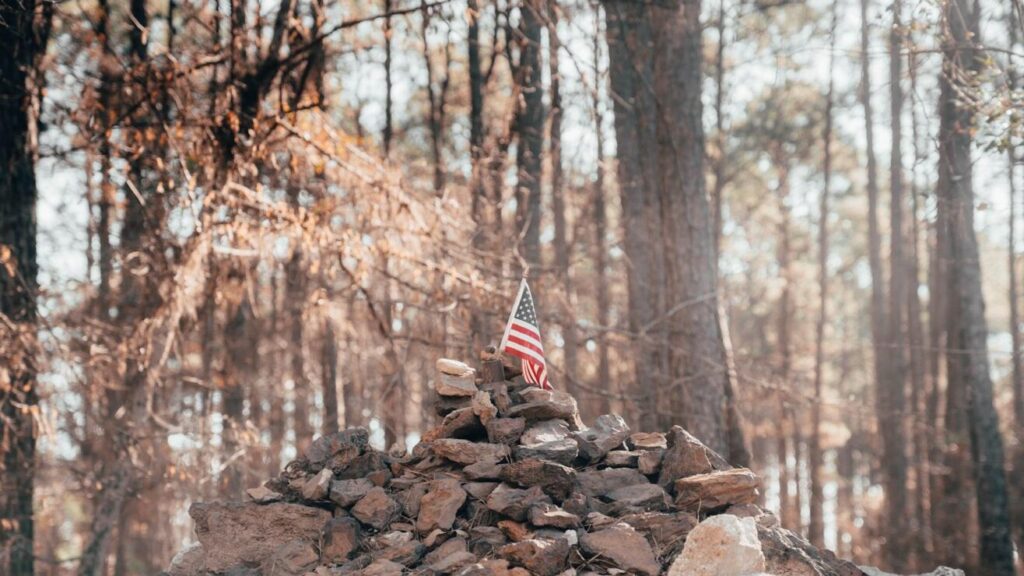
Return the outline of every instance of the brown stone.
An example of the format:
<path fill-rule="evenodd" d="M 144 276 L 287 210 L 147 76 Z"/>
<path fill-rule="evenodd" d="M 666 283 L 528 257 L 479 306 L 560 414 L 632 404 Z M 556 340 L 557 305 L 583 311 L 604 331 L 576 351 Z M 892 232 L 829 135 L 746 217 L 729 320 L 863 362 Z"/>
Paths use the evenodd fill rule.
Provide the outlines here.
<path fill-rule="evenodd" d="M 468 465 L 483 461 L 496 462 L 507 459 L 509 451 L 508 447 L 500 444 L 478 443 L 457 439 L 439 439 L 432 443 L 433 452 L 441 457 L 456 463 Z"/>
<path fill-rule="evenodd" d="M 478 392 L 475 382 L 475 377 L 472 375 L 460 376 L 440 373 L 435 380 L 435 390 L 440 396 L 459 397 L 473 397 Z"/>
<path fill-rule="evenodd" d="M 501 475 L 501 479 L 514 484 L 525 487 L 539 486 L 550 496 L 556 500 L 561 501 L 568 497 L 576 485 L 576 472 L 571 468 L 552 462 L 534 458 L 514 462 L 504 467 Z"/>
<path fill-rule="evenodd" d="M 658 483 L 669 489 L 676 480 L 689 476 L 708 473 L 717 470 L 725 470 L 731 467 L 723 458 L 679 426 L 673 426 L 667 437 L 668 447 L 663 457 Z"/>
<path fill-rule="evenodd" d="M 641 451 L 637 461 L 637 468 L 642 474 L 650 476 L 658 473 L 661 469 L 661 465 L 665 450 L 659 449 L 651 450 Z"/>
<path fill-rule="evenodd" d="M 474 413 L 479 419 L 481 423 L 485 425 L 493 419 L 497 417 L 498 413 L 497 407 L 493 404 L 489 393 L 485 391 L 479 391 L 473 396 L 471 405 Z"/>
<path fill-rule="evenodd" d="M 656 576 L 661 572 L 661 567 L 657 560 L 651 547 L 645 537 L 627 524 L 620 522 L 594 532 L 584 533 L 580 538 L 580 546 L 587 554 L 598 555 L 612 562 L 619 568 L 628 572 L 642 574 L 649 576 Z"/>
<path fill-rule="evenodd" d="M 542 502 L 550 502 L 549 497 L 538 487 L 533 487 L 525 490 L 513 488 L 503 483 L 496 488 L 487 498 L 486 508 L 520 522 L 525 521 L 529 507 Z"/>
<path fill-rule="evenodd" d="M 605 457 L 603 463 L 610 467 L 630 467 L 637 468 L 639 459 L 642 452 L 637 451 L 611 450 Z"/>
<path fill-rule="evenodd" d="M 530 508 L 529 513 L 529 520 L 532 525 L 540 527 L 550 527 L 562 529 L 566 529 L 579 526 L 580 522 L 580 518 L 576 515 L 572 514 L 553 504 L 545 503 L 540 503 Z"/>
<path fill-rule="evenodd" d="M 501 520 L 497 522 L 497 526 L 508 539 L 514 542 L 524 541 L 533 537 L 533 533 L 524 523 L 511 520 Z"/>
<path fill-rule="evenodd" d="M 643 512 L 623 516 L 621 520 L 647 536 L 649 541 L 654 543 L 656 555 L 661 558 L 665 558 L 673 556 L 681 549 L 689 532 L 699 522 L 694 514 L 686 512 L 675 512 L 671 513 L 659 512 Z"/>
<path fill-rule="evenodd" d="M 550 540 L 531 539 L 506 545 L 499 549 L 498 554 L 513 564 L 521 566 L 533 574 L 540 576 L 553 576 L 561 572 L 565 568 L 569 553 L 569 545 L 564 539 Z"/>
<path fill-rule="evenodd" d="M 465 502 L 467 497 L 466 491 L 462 489 L 458 480 L 450 478 L 432 481 L 430 485 L 430 490 L 422 497 L 416 523 L 416 530 L 422 534 L 435 529 L 450 530 L 453 524 L 458 511 Z"/>
<path fill-rule="evenodd" d="M 303 456 L 310 466 L 318 470 L 328 464 L 328 461 L 334 459 L 333 465 L 343 465 L 350 461 L 367 450 L 369 443 L 369 433 L 366 428 L 358 427 L 348 429 L 331 434 L 323 435 L 314 440 Z"/>
<path fill-rule="evenodd" d="M 498 486 L 498 482 L 486 482 L 478 481 L 476 482 L 469 482 L 464 485 L 463 488 L 469 495 L 478 500 L 486 500 L 487 496 Z"/>
<path fill-rule="evenodd" d="M 303 498 L 308 501 L 316 501 L 325 499 L 329 490 L 333 474 L 331 468 L 325 468 L 308 480 L 303 486 L 301 492 Z"/>
<path fill-rule="evenodd" d="M 559 391 L 539 391 L 547 394 L 537 394 L 533 395 L 534 400 L 513 406 L 508 410 L 507 417 L 523 417 L 529 421 L 533 421 L 553 419 L 563 419 L 572 426 L 577 423 L 579 418 L 577 405 L 575 399 L 567 393 Z"/>
<path fill-rule="evenodd" d="M 188 511 L 195 524 L 195 533 L 205 552 L 205 568 L 212 572 L 221 572 L 240 564 L 259 565 L 281 546 L 296 539 L 312 543 L 319 539 L 322 527 L 332 517 L 327 510 L 288 503 L 274 503 L 266 505 L 251 503 L 194 503 Z"/>
<path fill-rule="evenodd" d="M 465 467 L 463 472 L 468 480 L 496 480 L 500 479 L 501 473 L 505 465 L 494 461 L 481 461 Z"/>
<path fill-rule="evenodd" d="M 665 433 L 655 432 L 637 432 L 630 435 L 628 439 L 627 444 L 631 449 L 638 450 L 667 449 L 668 445 Z"/>
<path fill-rule="evenodd" d="M 266 576 L 302 576 L 316 565 L 319 558 L 313 544 L 303 539 L 295 539 L 281 545 L 268 557 L 261 564 L 259 574 Z"/>
<path fill-rule="evenodd" d="M 759 477 L 748 469 L 731 469 L 686 477 L 675 481 L 676 506 L 687 511 L 706 511 L 729 505 L 755 503 L 758 497 Z"/>
<path fill-rule="evenodd" d="M 253 501 L 257 503 L 264 504 L 280 501 L 283 497 L 283 495 L 262 485 L 257 487 L 251 488 L 246 490 L 247 496 Z"/>
<path fill-rule="evenodd" d="M 571 465 L 578 455 L 578 446 L 576 442 L 572 437 L 560 440 L 535 444 L 519 445 L 514 448 L 514 452 L 517 459 L 525 459 L 534 458 L 551 461 L 564 465 Z"/>
<path fill-rule="evenodd" d="M 431 431 L 431 437 L 424 436 L 423 441 L 430 441 L 442 438 L 478 439 L 484 437 L 486 430 L 472 407 L 467 407 L 452 411 L 446 416 L 438 427 Z"/>
<path fill-rule="evenodd" d="M 588 470 L 580 472 L 577 475 L 581 490 L 586 496 L 602 496 L 618 488 L 648 482 L 647 478 L 634 469 L 630 468 L 608 468 L 599 470 Z"/>
<path fill-rule="evenodd" d="M 360 546 L 361 532 L 359 523 L 355 519 L 348 517 L 330 519 L 324 526 L 321 548 L 321 561 L 338 564 L 345 563 Z"/>
<path fill-rule="evenodd" d="M 500 444 L 510 445 L 514 444 L 519 440 L 525 429 L 526 424 L 526 420 L 522 418 L 494 418 L 487 422 L 485 426 L 490 442 Z"/>
<path fill-rule="evenodd" d="M 607 493 L 606 498 L 615 503 L 625 506 L 639 508 L 647 511 L 656 510 L 663 510 L 667 505 L 668 498 L 665 490 L 658 485 L 649 483 L 644 483 L 619 488 Z"/>
<path fill-rule="evenodd" d="M 353 479 L 351 480 L 344 480 L 332 481 L 330 489 L 329 498 L 338 505 L 346 508 L 351 506 L 357 502 L 369 492 L 374 486 L 371 482 L 365 479 Z"/>
<path fill-rule="evenodd" d="M 378 530 L 384 529 L 401 512 L 401 506 L 394 500 L 388 496 L 384 489 L 375 486 L 351 508 L 351 514 L 364 524 Z"/>

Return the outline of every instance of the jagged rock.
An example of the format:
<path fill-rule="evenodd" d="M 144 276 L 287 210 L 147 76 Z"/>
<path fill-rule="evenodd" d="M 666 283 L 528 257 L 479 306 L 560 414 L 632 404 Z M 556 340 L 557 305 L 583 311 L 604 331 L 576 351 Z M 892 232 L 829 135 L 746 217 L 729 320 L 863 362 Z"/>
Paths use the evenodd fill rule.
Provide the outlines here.
<path fill-rule="evenodd" d="M 375 486 L 351 508 L 351 514 L 364 524 L 378 530 L 382 530 L 398 515 L 401 510 L 400 504 L 388 496 L 384 489 Z"/>
<path fill-rule="evenodd" d="M 682 509 L 692 511 L 708 511 L 722 506 L 752 503 L 756 501 L 758 496 L 759 478 L 748 469 L 734 469 L 690 476 L 675 481 L 676 506 Z"/>
<path fill-rule="evenodd" d="M 696 526 L 688 535 L 682 552 L 672 564 L 668 571 L 668 576 L 729 576 L 760 573 L 765 571 L 766 566 L 765 559 L 758 536 L 756 523 L 753 518 L 741 518 L 728 514 L 721 514 L 708 518 Z"/>
<path fill-rule="evenodd" d="M 423 557 L 426 551 L 426 547 L 421 542 L 414 540 L 396 542 L 377 551 L 373 555 L 375 559 L 385 559 L 406 566 L 411 566 L 417 564 Z"/>
<path fill-rule="evenodd" d="M 404 565 L 385 559 L 380 559 L 374 561 L 366 567 L 358 572 L 358 576 L 401 576 L 404 571 Z"/>
<path fill-rule="evenodd" d="M 422 497 L 426 494 L 429 489 L 427 483 L 421 482 L 411 486 L 409 489 L 402 493 L 395 495 L 402 507 L 404 514 L 411 518 L 416 518 L 419 513 Z"/>
<path fill-rule="evenodd" d="M 723 458 L 679 426 L 673 426 L 667 436 L 668 447 L 663 457 L 658 483 L 664 487 L 669 488 L 678 479 L 699 474 L 704 474 L 718 470 L 725 470 L 731 467 Z"/>
<path fill-rule="evenodd" d="M 578 445 L 574 438 L 565 438 L 560 440 L 535 444 L 521 445 L 515 447 L 514 451 L 516 458 L 521 459 L 535 458 L 552 461 L 564 465 L 571 465 L 578 455 Z"/>
<path fill-rule="evenodd" d="M 453 524 L 458 511 L 465 502 L 467 497 L 466 491 L 462 489 L 458 480 L 451 478 L 432 481 L 430 490 L 422 497 L 416 523 L 416 529 L 421 533 L 426 533 L 435 529 L 450 530 Z"/>
<path fill-rule="evenodd" d="M 644 536 L 627 524 L 620 522 L 593 532 L 584 533 L 580 538 L 580 546 L 587 554 L 598 555 L 612 562 L 620 569 L 650 576 L 656 576 L 660 573 L 661 568 L 650 545 Z"/>
<path fill-rule="evenodd" d="M 166 572 L 166 576 L 195 576 L 201 573 L 204 568 L 205 562 L 205 552 L 200 542 L 194 542 L 184 548 L 173 557 L 169 566 Z"/>
<path fill-rule="evenodd" d="M 549 497 L 537 486 L 526 489 L 517 489 L 502 483 L 488 496 L 486 505 L 488 509 L 520 522 L 524 521 L 531 506 L 544 502 L 550 502 Z"/>
<path fill-rule="evenodd" d="M 689 532 L 697 525 L 698 521 L 694 514 L 686 512 L 674 512 L 670 513 L 658 512 L 643 512 L 623 516 L 621 520 L 647 536 L 649 541 L 654 544 L 656 555 L 661 558 L 671 557 L 682 547 Z"/>
<path fill-rule="evenodd" d="M 439 439 L 432 442 L 432 449 L 438 456 L 459 464 L 470 465 L 482 461 L 497 462 L 508 458 L 508 447 L 501 444 L 478 443 L 457 439 Z"/>
<path fill-rule="evenodd" d="M 467 566 L 457 573 L 457 576 L 530 576 L 530 573 L 525 569 L 517 567 L 509 568 L 508 561 L 500 559 L 490 559 Z"/>
<path fill-rule="evenodd" d="M 294 539 L 283 544 L 273 551 L 271 555 L 264 559 L 260 567 L 260 573 L 265 576 L 301 576 L 317 565 L 319 557 L 312 543 L 304 539 Z"/>
<path fill-rule="evenodd" d="M 598 417 L 593 426 L 575 434 L 576 439 L 579 446 L 580 455 L 590 462 L 598 461 L 614 448 L 621 446 L 628 436 L 630 431 L 628 426 L 622 417 L 617 415 L 607 414 Z"/>
<path fill-rule="evenodd" d="M 605 497 L 615 503 L 626 506 L 640 508 L 649 511 L 663 510 L 667 505 L 668 498 L 665 490 L 658 485 L 649 483 L 642 483 L 618 488 L 607 493 Z"/>
<path fill-rule="evenodd" d="M 866 576 L 862 570 L 850 562 L 839 559 L 830 551 L 817 549 L 804 539 L 790 531 L 780 527 L 776 518 L 768 513 L 756 518 L 759 539 L 766 562 L 766 572 L 773 574 L 807 576 Z"/>
<path fill-rule="evenodd" d="M 475 526 L 470 531 L 469 549 L 475 554 L 479 556 L 485 556 L 489 555 L 507 542 L 507 539 L 502 531 L 498 528 L 494 526 Z"/>
<path fill-rule="evenodd" d="M 533 400 L 513 406 L 508 410 L 507 417 L 523 417 L 528 421 L 559 419 L 565 420 L 571 426 L 575 428 L 579 421 L 578 410 L 575 399 L 567 393 L 559 391 L 551 391 L 536 389 L 540 392 L 533 395 Z"/>
<path fill-rule="evenodd" d="M 432 403 L 434 407 L 435 414 L 441 417 L 444 417 L 453 411 L 458 409 L 471 407 L 471 397 L 465 396 L 443 396 L 439 395 L 435 392 L 431 392 Z"/>
<path fill-rule="evenodd" d="M 440 396 L 457 397 L 467 397 L 471 398 L 476 394 L 478 390 L 475 383 L 475 377 L 471 375 L 460 376 L 440 373 L 435 380 L 435 390 Z"/>
<path fill-rule="evenodd" d="M 568 497 L 574 488 L 576 481 L 576 474 L 573 469 L 557 463 L 539 459 L 532 458 L 515 462 L 508 465 L 502 470 L 501 479 L 514 484 L 525 487 L 539 486 L 547 494 L 556 500 L 561 501 Z"/>
<path fill-rule="evenodd" d="M 479 419 L 482 424 L 486 426 L 488 422 L 497 417 L 498 413 L 497 407 L 493 404 L 489 393 L 485 391 L 478 391 L 473 397 L 471 405 L 474 413 Z"/>
<path fill-rule="evenodd" d="M 506 545 L 499 549 L 498 554 L 512 563 L 521 566 L 537 576 L 553 576 L 561 572 L 565 567 L 569 552 L 569 544 L 563 539 L 551 540 L 531 539 Z"/>
<path fill-rule="evenodd" d="M 330 519 L 324 526 L 321 548 L 321 557 L 323 561 L 338 564 L 346 562 L 359 547 L 361 539 L 361 531 L 359 523 L 355 519 L 348 517 Z"/>
<path fill-rule="evenodd" d="M 246 491 L 247 496 L 253 501 L 260 504 L 265 504 L 280 501 L 283 497 L 283 495 L 262 485 L 257 487 L 248 489 Z"/>
<path fill-rule="evenodd" d="M 495 461 L 481 461 L 463 468 L 463 472 L 468 480 L 496 480 L 500 479 L 501 473 L 506 465 Z"/>
<path fill-rule="evenodd" d="M 508 539 L 514 542 L 520 542 L 532 538 L 534 534 L 524 523 L 511 520 L 502 520 L 497 523 L 498 527 Z"/>
<path fill-rule="evenodd" d="M 498 482 L 486 482 L 478 481 L 476 482 L 469 482 L 463 485 L 463 488 L 469 495 L 478 500 L 485 500 L 494 489 L 498 486 Z"/>
<path fill-rule="evenodd" d="M 313 469 L 318 470 L 328 464 L 329 459 L 331 467 L 338 466 L 343 466 L 366 450 L 369 444 L 369 433 L 366 428 L 359 427 L 348 429 L 318 437 L 310 446 L 304 454 L 305 459 Z"/>
<path fill-rule="evenodd" d="M 306 481 L 302 488 L 301 493 L 303 498 L 308 501 L 317 501 L 326 498 L 331 482 L 333 475 L 331 468 L 323 468 L 318 474 Z"/>
<path fill-rule="evenodd" d="M 492 401 L 498 410 L 499 415 L 505 416 L 512 405 L 512 401 L 506 382 L 494 382 L 483 384 L 482 388 L 490 394 Z"/>
<path fill-rule="evenodd" d="M 647 483 L 648 479 L 633 468 L 607 468 L 599 470 L 588 470 L 578 473 L 577 476 L 581 491 L 588 496 L 595 496 L 604 495 L 616 489 L 637 484 Z"/>
<path fill-rule="evenodd" d="M 637 432 L 630 435 L 627 444 L 632 450 L 644 450 L 667 449 L 668 445 L 667 439 L 665 433 L 655 432 Z"/>
<path fill-rule="evenodd" d="M 606 454 L 603 463 L 610 467 L 628 467 L 637 468 L 640 455 L 644 453 L 637 451 L 613 450 Z"/>
<path fill-rule="evenodd" d="M 530 508 L 529 513 L 529 521 L 532 525 L 540 527 L 549 527 L 565 529 L 577 527 L 580 523 L 580 519 L 577 515 L 572 514 L 553 504 L 547 503 L 540 503 Z"/>
<path fill-rule="evenodd" d="M 449 574 L 477 561 L 476 556 L 468 551 L 466 538 L 458 537 L 447 540 L 436 549 L 425 556 L 423 563 L 430 569 L 439 574 Z"/>
<path fill-rule="evenodd" d="M 330 485 L 329 496 L 330 500 L 342 507 L 347 508 L 353 505 L 366 495 L 375 485 L 368 480 L 360 478 L 361 479 L 341 480 L 333 481 Z"/>
<path fill-rule="evenodd" d="M 440 425 L 424 434 L 423 441 L 431 441 L 441 438 L 474 439 L 484 437 L 486 431 L 472 406 L 452 411 L 445 417 Z"/>
<path fill-rule="evenodd" d="M 331 466 L 337 479 L 355 479 L 362 478 L 371 479 L 371 475 L 375 472 L 388 469 L 388 464 L 383 454 L 375 451 L 370 451 L 356 457 L 342 467 Z"/>
<path fill-rule="evenodd" d="M 661 469 L 661 465 L 665 450 L 660 449 L 641 451 L 637 461 L 637 468 L 642 474 L 650 476 L 658 473 Z"/>
<path fill-rule="evenodd" d="M 570 437 L 572 433 L 567 423 L 562 420 L 545 420 L 530 424 L 524 431 L 518 441 L 522 444 L 538 444 L 562 440 Z"/>
<path fill-rule="evenodd" d="M 520 438 L 525 430 L 526 422 L 525 418 L 493 418 L 485 424 L 488 436 L 490 442 L 495 443 L 509 445 L 515 444 Z"/>
<path fill-rule="evenodd" d="M 205 568 L 212 572 L 224 571 L 234 566 L 242 564 L 254 566 L 260 564 L 282 545 L 296 539 L 312 543 L 318 540 L 322 527 L 331 516 L 329 511 L 288 503 L 275 503 L 264 505 L 249 503 L 194 503 L 188 511 L 195 524 L 195 533 L 205 552 Z"/>

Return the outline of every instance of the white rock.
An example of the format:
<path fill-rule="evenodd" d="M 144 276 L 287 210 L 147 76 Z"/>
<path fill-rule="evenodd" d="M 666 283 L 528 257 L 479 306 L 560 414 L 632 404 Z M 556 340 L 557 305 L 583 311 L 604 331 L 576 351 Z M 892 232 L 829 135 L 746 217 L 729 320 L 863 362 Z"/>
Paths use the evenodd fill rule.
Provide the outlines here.
<path fill-rule="evenodd" d="M 919 574 L 913 576 L 965 576 L 965 572 L 963 570 L 941 566 L 930 572 Z M 859 568 L 869 576 L 899 576 L 899 575 L 887 572 L 871 566 L 860 566 Z"/>
<path fill-rule="evenodd" d="M 747 576 L 765 572 L 765 560 L 758 537 L 756 524 L 753 518 L 740 518 L 727 514 L 723 514 L 710 517 L 699 524 L 689 533 L 683 550 L 669 568 L 668 576 Z"/>
<path fill-rule="evenodd" d="M 443 374 L 446 374 L 454 376 L 475 376 L 475 369 L 464 363 L 457 360 L 441 358 L 436 361 L 436 369 Z"/>

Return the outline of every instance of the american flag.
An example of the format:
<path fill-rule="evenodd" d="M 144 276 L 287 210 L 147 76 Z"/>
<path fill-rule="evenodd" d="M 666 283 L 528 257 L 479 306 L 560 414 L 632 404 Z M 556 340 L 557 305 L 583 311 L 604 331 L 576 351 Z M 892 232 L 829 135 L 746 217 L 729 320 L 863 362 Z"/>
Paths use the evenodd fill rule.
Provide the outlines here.
<path fill-rule="evenodd" d="M 524 378 L 527 382 L 548 390 L 552 389 L 547 374 L 546 365 L 535 303 L 525 277 L 521 283 L 518 294 L 506 327 L 499 349 L 521 359 Z"/>

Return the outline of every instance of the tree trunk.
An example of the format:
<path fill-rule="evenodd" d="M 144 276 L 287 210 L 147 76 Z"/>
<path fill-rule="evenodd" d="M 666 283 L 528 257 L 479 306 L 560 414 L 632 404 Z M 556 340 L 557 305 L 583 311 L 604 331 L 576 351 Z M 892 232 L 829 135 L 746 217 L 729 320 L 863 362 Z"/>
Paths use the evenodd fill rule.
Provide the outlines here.
<path fill-rule="evenodd" d="M 293 429 L 297 453 L 302 454 L 311 441 L 313 433 L 309 411 L 310 384 L 305 372 L 304 324 L 303 315 L 306 296 L 306 268 L 303 262 L 303 253 L 297 246 L 285 267 L 286 292 L 285 297 L 289 320 L 289 331 L 290 337 L 288 350 L 293 386 Z"/>
<path fill-rule="evenodd" d="M 38 394 L 35 368 L 36 295 L 38 267 L 36 245 L 36 209 L 37 194 L 34 170 L 38 147 L 36 125 L 40 103 L 37 68 L 37 58 L 44 53 L 48 28 L 37 29 L 35 22 L 38 10 L 44 9 L 33 0 L 0 0 L 0 42 L 6 54 L 0 61 L 0 158 L 0 245 L 5 249 L 0 255 L 0 313 L 10 319 L 9 327 L 0 328 L 0 342 L 9 381 L 0 393 L 0 452 L 3 472 L 0 478 L 0 573 L 26 575 L 34 574 L 34 503 L 36 432 L 35 420 L 38 414 Z"/>
<path fill-rule="evenodd" d="M 248 449 L 241 440 L 244 434 L 245 422 L 243 412 L 245 383 L 250 382 L 256 373 L 256 368 L 253 364 L 254 352 L 258 347 L 256 318 L 247 294 L 244 276 L 231 282 L 237 304 L 229 314 L 224 330 L 225 362 L 223 393 L 223 413 L 225 420 L 223 434 L 227 465 L 220 479 L 222 495 L 232 498 L 239 498 L 244 485 L 241 465 L 244 460 L 238 452 Z"/>
<path fill-rule="evenodd" d="M 641 429 L 654 430 L 659 427 L 658 410 L 667 372 L 667 350 L 664 344 L 664 323 L 658 323 L 665 309 L 665 279 L 657 171 L 654 155 L 657 149 L 657 121 L 655 95 L 652 89 L 654 78 L 651 25 L 645 5 L 625 0 L 605 0 L 606 32 L 609 55 L 609 71 L 612 99 L 614 103 L 618 184 L 621 198 L 623 242 L 628 269 L 629 328 L 633 339 L 635 379 L 642 398 Z"/>
<path fill-rule="evenodd" d="M 656 48 L 654 52 L 655 87 L 658 116 L 657 124 L 659 188 L 667 245 L 665 257 L 669 274 L 670 313 L 666 319 L 671 330 L 672 362 L 672 407 L 685 427 L 718 452 L 728 454 L 733 436 L 743 435 L 739 429 L 730 430 L 726 415 L 726 391 L 730 388 L 728 365 L 719 315 L 713 229 L 704 176 L 704 139 L 701 102 L 702 60 L 700 0 L 682 0 L 671 6 L 655 5 L 650 9 Z"/>
<path fill-rule="evenodd" d="M 884 381 L 879 383 L 879 415 L 883 446 L 884 471 L 889 535 L 886 548 L 889 567 L 901 573 L 906 570 L 910 551 L 907 496 L 907 464 L 905 452 L 906 436 L 904 428 L 906 361 L 904 354 L 904 327 L 905 271 L 903 224 L 902 114 L 903 99 L 902 82 L 902 26 L 899 0 L 895 0 L 892 6 L 893 21 L 889 38 L 890 72 L 890 94 L 892 137 L 890 164 L 890 227 L 891 233 L 890 278 L 887 315 L 886 372 Z"/>
<path fill-rule="evenodd" d="M 973 464 L 979 527 L 981 573 L 996 576 L 1012 576 L 1015 571 L 1002 443 L 997 413 L 994 408 L 987 347 L 987 331 L 978 246 L 974 229 L 974 196 L 972 183 L 971 142 L 970 127 L 974 124 L 973 111 L 956 96 L 959 92 L 970 87 L 959 85 L 964 75 L 980 70 L 980 56 L 974 44 L 981 42 L 979 27 L 980 9 L 976 1 L 952 0 L 945 5 L 944 16 L 943 74 L 940 78 L 939 190 L 940 205 L 948 211 L 950 262 L 948 278 L 951 316 L 948 320 L 948 330 L 954 341 L 950 347 L 958 352 L 948 356 L 950 389 L 955 378 L 961 378 L 966 400 L 966 428 L 969 434 L 971 459 Z"/>
<path fill-rule="evenodd" d="M 333 322 L 326 316 L 323 321 L 321 360 L 322 396 L 323 394 L 324 414 L 322 432 L 325 436 L 339 431 L 339 420 L 337 390 L 337 342 Z"/>
<path fill-rule="evenodd" d="M 595 84 L 592 104 L 594 112 L 597 163 L 595 180 L 593 184 L 594 256 L 594 264 L 596 276 L 596 318 L 599 331 L 596 338 L 598 346 L 598 360 L 596 384 L 600 386 L 613 387 L 610 371 L 608 334 L 610 319 L 610 303 L 607 274 L 607 218 L 605 180 L 605 151 L 603 106 L 600 86 Z M 595 8 L 594 13 L 595 23 L 593 51 L 594 59 L 594 76 L 599 77 L 601 50 L 601 11 Z M 616 391 L 621 392 L 623 388 L 620 384 Z"/>
<path fill-rule="evenodd" d="M 541 186 L 543 145 L 545 121 L 541 60 L 541 28 L 542 0 L 527 0 L 521 8 L 520 25 L 520 53 L 516 80 L 519 85 L 519 106 L 517 114 L 516 127 L 518 138 L 517 154 L 516 215 L 516 233 L 521 240 L 520 255 L 530 267 L 540 265 Z"/>
<path fill-rule="evenodd" d="M 575 308 L 572 303 L 573 287 L 570 272 L 570 247 L 567 235 L 566 210 L 566 196 L 563 183 L 561 128 L 562 124 L 562 107 L 560 87 L 559 54 L 561 48 L 557 30 L 559 15 L 556 0 L 548 0 L 548 17 L 550 100 L 549 152 L 551 168 L 552 213 L 554 228 L 555 267 L 563 288 L 560 317 L 563 342 L 565 383 L 567 390 L 575 396 L 576 392 L 578 338 L 577 337 Z M 602 396 L 601 414 L 610 412 L 608 396 Z M 608 386 L 608 382 L 602 382 L 600 386 Z"/>
<path fill-rule="evenodd" d="M 825 122 L 823 134 L 823 169 L 824 181 L 820 197 L 818 231 L 818 269 L 819 307 L 816 329 L 814 376 L 814 402 L 812 408 L 812 427 L 809 450 L 810 482 L 810 514 L 808 530 L 808 537 L 812 544 L 820 548 L 824 546 L 823 491 L 821 433 L 821 416 L 823 396 L 825 327 L 828 320 L 828 261 L 829 247 L 828 224 L 832 170 L 832 146 L 834 91 L 834 80 L 833 75 L 838 2 L 833 2 L 830 30 L 830 53 L 829 78 L 826 99 Z"/>

